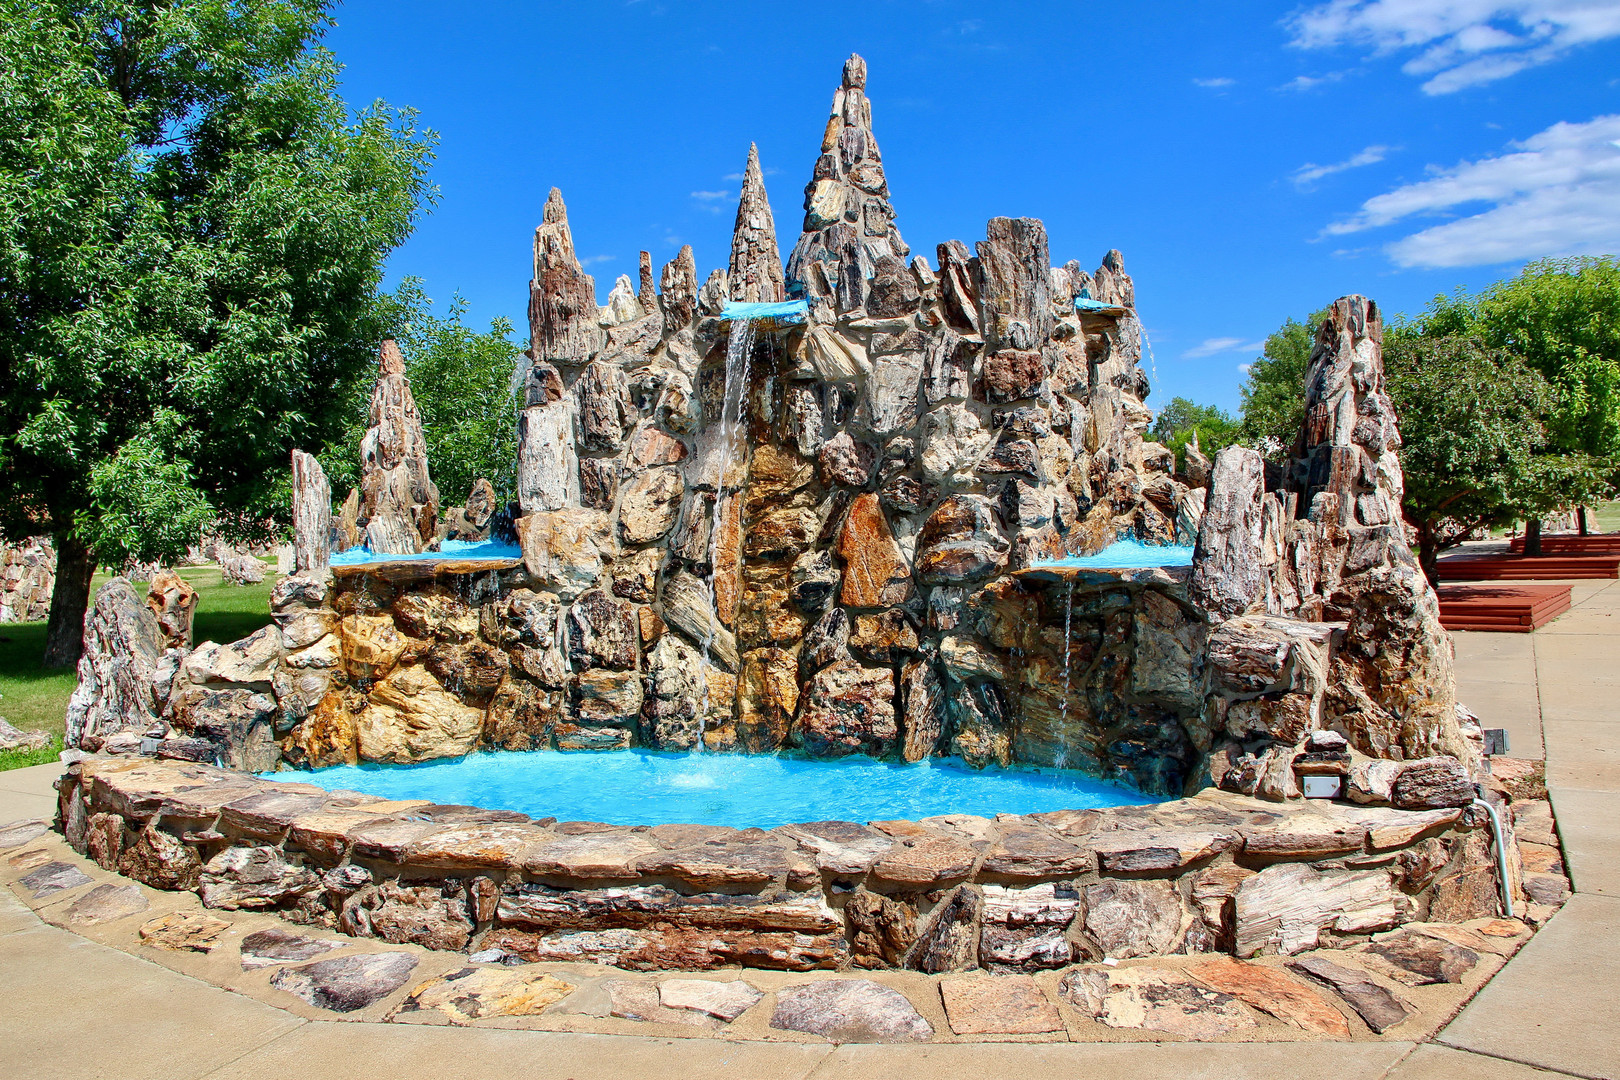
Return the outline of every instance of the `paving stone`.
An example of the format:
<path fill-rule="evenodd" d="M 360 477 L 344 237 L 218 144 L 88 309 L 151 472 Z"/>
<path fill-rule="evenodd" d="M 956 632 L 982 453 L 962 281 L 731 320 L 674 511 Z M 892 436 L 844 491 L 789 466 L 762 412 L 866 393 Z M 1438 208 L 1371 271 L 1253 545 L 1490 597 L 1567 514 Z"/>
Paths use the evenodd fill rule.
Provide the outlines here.
<path fill-rule="evenodd" d="M 1040 1034 L 1065 1030 L 1058 1009 L 1044 994 L 1030 975 L 1009 974 L 1005 975 L 971 975 L 940 980 L 939 988 L 952 1032 L 958 1035 L 1006 1034 Z"/>
<path fill-rule="evenodd" d="M 1187 969 L 1190 975 L 1214 989 L 1232 995 L 1247 1004 L 1302 1029 L 1338 1038 L 1350 1038 L 1350 1028 L 1344 1017 L 1322 994 L 1275 968 L 1229 960 L 1222 958 Z"/>
<path fill-rule="evenodd" d="M 1060 983 L 1060 991 L 1077 1009 L 1110 1027 L 1160 1031 L 1199 1040 L 1212 1039 L 1255 1026 L 1255 1020 L 1233 996 L 1204 986 L 1180 970 L 1145 967 L 1122 968 L 1088 967 L 1069 972 Z"/>
<path fill-rule="evenodd" d="M 7 866 L 15 870 L 26 872 L 43 866 L 53 861 L 50 851 L 43 849 L 29 849 L 7 857 Z"/>
<path fill-rule="evenodd" d="M 191 951 L 207 953 L 218 947 L 220 935 L 230 928 L 230 922 L 200 912 L 176 912 L 157 917 L 141 925 L 138 932 L 143 944 L 173 951 Z"/>
<path fill-rule="evenodd" d="M 275 927 L 246 935 L 241 942 L 241 966 L 246 970 L 290 962 L 303 961 L 344 946 L 344 943 L 308 937 L 281 927 Z"/>
<path fill-rule="evenodd" d="M 112 884 L 102 884 L 79 897 L 67 910 L 66 917 L 73 922 L 89 925 L 116 920 L 147 910 L 150 904 L 137 885 L 120 886 Z"/>
<path fill-rule="evenodd" d="M 400 951 L 349 955 L 279 970 L 271 978 L 271 986 L 292 994 L 316 1007 L 344 1013 L 360 1010 L 381 1000 L 404 985 L 417 965 L 415 956 Z"/>
<path fill-rule="evenodd" d="M 1381 966 L 1396 979 L 1411 986 L 1445 983 L 1457 983 L 1478 964 L 1479 956 L 1473 950 L 1427 935 L 1403 930 L 1375 940 L 1364 947 L 1364 951 L 1384 962 Z"/>
<path fill-rule="evenodd" d="M 1381 1034 L 1417 1013 L 1417 1009 L 1393 991 L 1375 982 L 1365 973 L 1344 967 L 1319 956 L 1305 956 L 1288 962 L 1289 968 L 1335 990 L 1363 1019 L 1375 1033 Z"/>
<path fill-rule="evenodd" d="M 934 1036 L 933 1028 L 902 993 L 869 980 L 833 979 L 790 987 L 779 991 L 770 1026 L 779 1030 L 793 1030 L 821 1036 L 835 1043 L 889 1043 L 926 1042 Z"/>
<path fill-rule="evenodd" d="M 426 1010 L 437 1010 L 459 1027 L 489 1017 L 538 1015 L 576 989 L 575 985 L 548 974 L 505 967 L 467 967 L 424 983 L 414 989 L 395 1015 L 406 1014 Z"/>
<path fill-rule="evenodd" d="M 662 1004 L 657 983 L 649 981 L 625 980 L 611 980 L 602 985 L 609 998 L 611 1015 L 624 1019 L 699 1027 L 715 1031 L 724 1026 L 724 1021 L 708 1013 L 682 1008 L 670 1008 Z"/>
<path fill-rule="evenodd" d="M 34 899 L 41 899 L 54 893 L 71 889 L 90 883 L 94 880 L 71 864 L 52 861 L 25 875 L 18 881 Z"/>
<path fill-rule="evenodd" d="M 633 867 L 637 860 L 661 850 L 661 846 L 647 835 L 626 829 L 611 829 L 600 832 L 560 836 L 529 849 L 524 856 L 524 868 L 530 875 L 571 880 L 631 879 L 637 876 Z"/>
<path fill-rule="evenodd" d="M 1089 845 L 1096 855 L 1100 869 L 1111 872 L 1144 872 L 1180 870 L 1195 862 L 1231 848 L 1241 842 L 1241 836 L 1236 831 L 1226 832 L 1166 829 L 1147 831 L 1124 831 L 1104 834 L 1091 838 Z"/>
<path fill-rule="evenodd" d="M 49 830 L 49 823 L 41 819 L 33 819 L 10 822 L 0 828 L 0 850 L 18 847 L 38 838 Z"/>
<path fill-rule="evenodd" d="M 659 1002 L 666 1008 L 698 1011 L 728 1022 L 734 1020 L 763 997 L 763 993 L 744 981 L 717 982 L 709 980 L 671 979 L 659 984 Z"/>

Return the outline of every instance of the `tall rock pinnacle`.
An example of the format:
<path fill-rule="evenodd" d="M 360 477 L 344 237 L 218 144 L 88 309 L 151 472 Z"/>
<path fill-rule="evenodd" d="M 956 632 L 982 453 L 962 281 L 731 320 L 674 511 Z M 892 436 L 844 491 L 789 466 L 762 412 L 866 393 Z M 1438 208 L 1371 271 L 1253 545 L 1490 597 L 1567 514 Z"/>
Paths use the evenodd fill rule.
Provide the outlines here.
<path fill-rule="evenodd" d="M 805 216 L 802 234 L 787 264 L 788 293 L 832 302 L 841 313 L 865 306 L 867 285 L 883 259 L 903 260 L 910 253 L 896 226 L 879 148 L 872 130 L 870 104 L 865 95 L 866 63 L 859 55 L 852 55 L 844 65 L 842 84 L 834 99 L 820 154 L 805 194 Z"/>
<path fill-rule="evenodd" d="M 729 275 L 729 298 L 736 301 L 753 302 L 779 302 L 785 298 L 784 279 L 772 214 L 766 193 L 756 145 L 751 143 L 733 234 Z"/>
<path fill-rule="evenodd" d="M 439 494 L 430 477 L 424 433 L 399 348 L 393 340 L 385 340 L 381 347 L 377 379 L 370 403 L 370 426 L 360 445 L 362 459 L 360 520 L 364 522 L 364 545 L 375 554 L 415 554 L 425 550 L 436 534 Z"/>
<path fill-rule="evenodd" d="M 533 359 L 575 368 L 586 363 L 601 344 L 594 280 L 584 270 L 576 256 L 561 191 L 553 187 L 545 205 L 542 224 L 536 230 L 534 242 L 534 270 L 530 301 L 531 351 Z"/>

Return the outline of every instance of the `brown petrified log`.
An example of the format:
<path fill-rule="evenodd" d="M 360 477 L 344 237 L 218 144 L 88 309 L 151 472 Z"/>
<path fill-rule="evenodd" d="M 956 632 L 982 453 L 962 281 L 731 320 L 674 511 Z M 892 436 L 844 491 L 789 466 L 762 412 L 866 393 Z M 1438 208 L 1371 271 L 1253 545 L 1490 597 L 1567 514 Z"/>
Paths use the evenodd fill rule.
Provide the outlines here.
<path fill-rule="evenodd" d="M 601 345 L 594 280 L 583 269 L 575 253 L 565 205 L 559 189 L 552 188 L 545 205 L 542 224 L 536 230 L 534 242 L 534 276 L 531 282 L 530 317 L 532 359 L 569 367 L 582 366 Z"/>
<path fill-rule="evenodd" d="M 365 546 L 377 554 L 414 554 L 425 550 L 435 537 L 439 496 L 429 474 L 425 437 L 399 347 L 391 338 L 382 344 L 379 371 L 370 406 L 370 427 L 361 444 L 362 465 L 360 514 Z"/>

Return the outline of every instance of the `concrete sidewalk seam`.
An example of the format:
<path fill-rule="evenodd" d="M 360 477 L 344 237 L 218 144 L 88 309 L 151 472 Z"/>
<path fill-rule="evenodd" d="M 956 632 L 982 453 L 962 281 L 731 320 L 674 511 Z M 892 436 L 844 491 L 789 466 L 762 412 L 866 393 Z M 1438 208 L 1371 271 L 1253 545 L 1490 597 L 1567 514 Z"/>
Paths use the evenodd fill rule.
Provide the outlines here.
<path fill-rule="evenodd" d="M 268 1037 L 261 1042 L 244 1050 L 241 1054 L 203 1073 L 196 1074 L 191 1080 L 204 1080 L 221 1075 L 224 1071 L 252 1056 L 260 1053 L 276 1042 L 300 1031 L 313 1021 L 287 1011 L 287 1015 L 297 1021 L 295 1025 Z M 229 988 L 216 987 L 230 993 L 237 993 Z M 246 1000 L 256 1000 L 242 995 L 236 994 Z"/>
<path fill-rule="evenodd" d="M 1431 1044 L 1442 1046 L 1457 1051 L 1489 1059 L 1512 1063 L 1556 1075 L 1572 1077 L 1578 1080 L 1612 1080 L 1612 1078 L 1601 1075 L 1578 1073 L 1519 1058 L 1487 1052 L 1463 1045 L 1447 1042 L 1443 1039 L 1434 1039 Z"/>

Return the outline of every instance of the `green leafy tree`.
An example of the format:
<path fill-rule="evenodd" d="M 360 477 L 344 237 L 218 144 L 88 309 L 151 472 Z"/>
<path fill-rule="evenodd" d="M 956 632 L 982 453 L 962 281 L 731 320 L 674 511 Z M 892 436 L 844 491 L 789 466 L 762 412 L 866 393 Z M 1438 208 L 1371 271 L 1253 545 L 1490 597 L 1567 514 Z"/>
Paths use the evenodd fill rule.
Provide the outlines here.
<path fill-rule="evenodd" d="M 1461 291 L 1450 297 L 1437 297 L 1412 326 L 1414 332 L 1433 339 L 1462 334 L 1517 356 L 1548 381 L 1556 395 L 1544 418 L 1551 448 L 1569 457 L 1565 487 L 1556 505 L 1580 504 L 1614 496 L 1620 465 L 1620 261 L 1607 257 L 1547 260 L 1530 264 L 1516 277 L 1494 284 L 1475 297 Z"/>
<path fill-rule="evenodd" d="M 1581 481 L 1587 459 L 1553 450 L 1543 418 L 1553 410 L 1558 396 L 1546 380 L 1517 356 L 1463 337 L 1431 337 L 1400 326 L 1386 331 L 1384 351 L 1387 390 L 1398 417 L 1403 444 L 1399 452 L 1405 478 L 1403 516 L 1416 532 L 1421 567 L 1434 583 L 1437 554 L 1479 528 L 1496 526 L 1558 505 L 1568 484 Z"/>
<path fill-rule="evenodd" d="M 384 321 L 400 347 L 423 426 L 431 474 L 447 505 L 463 500 L 479 477 L 490 481 L 501 504 L 516 497 L 516 395 L 512 379 L 523 350 L 512 338 L 513 328 L 506 318 L 493 319 L 489 331 L 480 334 L 465 324 L 466 300 L 455 296 L 444 318 L 434 315 L 419 278 L 406 278 L 383 303 Z M 358 483 L 360 444 L 367 428 L 371 383 L 359 387 L 347 406 L 347 429 L 319 456 L 337 496 Z"/>
<path fill-rule="evenodd" d="M 324 446 L 341 427 L 353 384 L 365 377 L 379 337 L 377 290 L 384 257 L 410 233 L 429 187 L 432 135 L 381 103 L 354 115 L 337 94 L 339 65 L 318 42 L 330 22 L 323 0 L 0 0 L 0 528 L 9 538 L 48 532 L 57 545 L 58 565 L 44 660 L 51 667 L 75 662 L 95 563 L 176 557 L 210 520 L 245 539 L 286 519 L 289 450 Z"/>
<path fill-rule="evenodd" d="M 1251 364 L 1241 389 L 1241 442 L 1254 446 L 1276 461 L 1286 457 L 1292 449 L 1304 421 L 1304 385 L 1317 330 L 1329 312 L 1324 309 L 1309 315 L 1304 322 L 1289 319 L 1266 339 L 1262 355 Z"/>
<path fill-rule="evenodd" d="M 1171 449 L 1181 463 L 1184 450 L 1196 435 L 1202 453 L 1210 457 L 1217 451 L 1238 441 L 1241 434 L 1241 426 L 1235 418 L 1217 407 L 1200 405 L 1182 397 L 1175 397 L 1158 413 L 1150 430 L 1152 438 Z"/>

